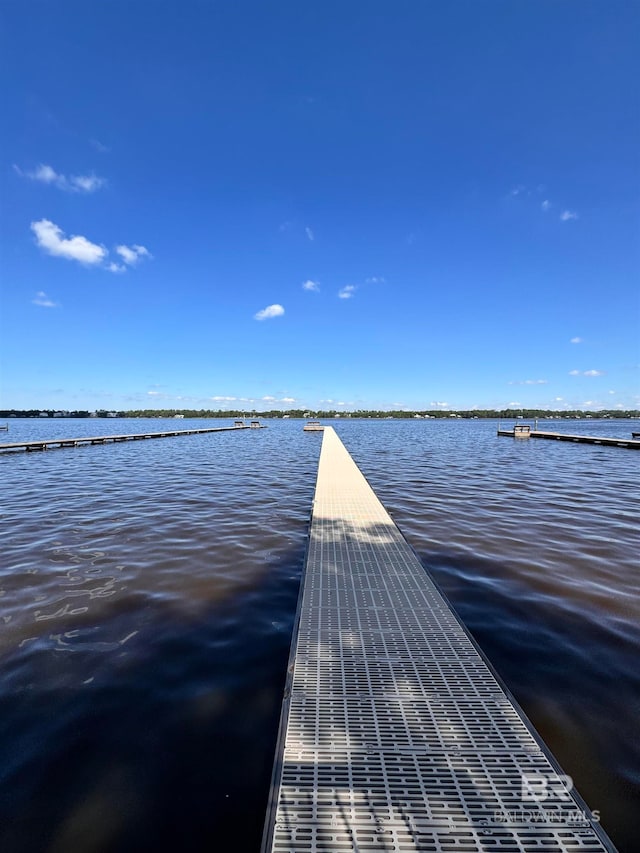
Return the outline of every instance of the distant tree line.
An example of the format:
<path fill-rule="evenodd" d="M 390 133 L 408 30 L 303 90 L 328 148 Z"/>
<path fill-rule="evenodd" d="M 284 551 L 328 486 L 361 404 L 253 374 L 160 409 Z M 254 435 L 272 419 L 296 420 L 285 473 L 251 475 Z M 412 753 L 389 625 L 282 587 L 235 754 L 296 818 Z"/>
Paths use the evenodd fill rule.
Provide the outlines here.
<path fill-rule="evenodd" d="M 561 410 L 512 408 L 508 409 L 436 410 L 359 410 L 348 412 L 300 409 L 258 411 L 254 409 L 221 410 L 169 409 L 146 409 L 119 411 L 98 410 L 94 412 L 83 410 L 62 411 L 58 410 L 36 409 L 23 410 L 13 409 L 0 410 L 0 418 L 6 419 L 11 417 L 32 418 L 46 417 L 85 418 L 95 417 L 100 418 L 173 418 L 180 416 L 187 418 L 221 418 L 228 419 L 257 417 L 270 418 L 302 418 L 306 417 L 325 418 L 411 419 L 417 416 L 421 418 L 513 419 L 517 417 L 528 419 L 587 418 L 640 418 L 640 410 Z"/>

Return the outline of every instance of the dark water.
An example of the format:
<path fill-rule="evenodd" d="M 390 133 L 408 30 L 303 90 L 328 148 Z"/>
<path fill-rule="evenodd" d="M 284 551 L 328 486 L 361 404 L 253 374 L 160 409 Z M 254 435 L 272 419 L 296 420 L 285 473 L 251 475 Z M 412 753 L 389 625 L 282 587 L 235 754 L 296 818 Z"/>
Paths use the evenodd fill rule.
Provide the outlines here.
<path fill-rule="evenodd" d="M 0 456 L 2 535 L 0 589 L 0 852 L 259 850 L 321 435 L 302 433 L 301 421 L 270 421 L 269 429 Z M 640 600 L 638 512 L 639 453 L 618 448 L 496 438 L 494 421 L 369 421 L 341 420 L 335 428 L 388 509 L 590 805 L 622 852 L 637 850 L 640 833 Z M 3 440 L 162 430 L 168 421 L 11 421 Z M 629 437 L 638 421 L 541 422 L 540 428 Z M 172 427 L 212 425 L 186 420 Z"/>

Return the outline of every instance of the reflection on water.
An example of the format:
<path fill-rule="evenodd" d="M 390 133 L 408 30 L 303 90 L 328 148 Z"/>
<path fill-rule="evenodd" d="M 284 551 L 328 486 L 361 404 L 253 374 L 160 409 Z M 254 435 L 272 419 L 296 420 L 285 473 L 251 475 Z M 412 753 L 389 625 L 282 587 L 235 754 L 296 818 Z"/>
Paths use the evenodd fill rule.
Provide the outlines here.
<path fill-rule="evenodd" d="M 12 851 L 218 850 L 256 851 L 259 847 L 321 436 L 302 432 L 300 421 L 276 421 L 267 430 L 224 433 L 0 457 L 3 478 L 0 667 L 0 850 Z M 640 801 L 640 750 L 637 727 L 640 698 L 640 602 L 637 571 L 638 455 L 624 449 L 496 438 L 494 421 L 340 421 L 334 425 L 386 506 L 563 765 L 621 850 L 633 851 Z M 30 421 L 11 421 L 11 440 L 166 429 L 167 421 Z M 632 422 L 564 421 L 549 428 L 627 436 Z"/>

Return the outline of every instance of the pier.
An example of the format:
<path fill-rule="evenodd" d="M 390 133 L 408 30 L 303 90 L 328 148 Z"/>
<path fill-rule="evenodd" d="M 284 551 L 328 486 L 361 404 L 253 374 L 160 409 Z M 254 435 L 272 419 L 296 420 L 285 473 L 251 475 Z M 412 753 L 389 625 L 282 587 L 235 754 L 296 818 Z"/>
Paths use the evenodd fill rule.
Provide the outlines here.
<path fill-rule="evenodd" d="M 362 851 L 467 851 L 601 851 L 614 849 L 579 796 L 566 785 L 566 777 L 421 564 L 331 427 L 324 428 L 309 538 L 287 678 L 262 853 Z"/>
<path fill-rule="evenodd" d="M 526 425 L 517 425 L 511 429 L 498 429 L 496 435 L 522 439 L 532 438 L 565 441 L 577 443 L 583 443 L 606 446 L 613 446 L 631 449 L 640 449 L 640 441 L 633 438 L 628 440 L 623 438 L 590 436 L 582 435 L 575 435 L 558 432 L 544 431 L 532 429 Z M 631 435 L 640 435 L 636 432 Z"/>
<path fill-rule="evenodd" d="M 222 427 L 179 430 L 170 430 L 158 432 L 148 432 L 120 435 L 109 435 L 88 437 L 64 438 L 7 443 L 0 444 L 0 452 L 11 451 L 25 451 L 30 452 L 64 448 L 107 444 L 141 440 L 201 434 L 225 431 L 236 431 L 255 428 L 253 421 L 251 425 L 246 424 Z M 263 425 L 257 424 L 259 428 L 267 428 Z"/>

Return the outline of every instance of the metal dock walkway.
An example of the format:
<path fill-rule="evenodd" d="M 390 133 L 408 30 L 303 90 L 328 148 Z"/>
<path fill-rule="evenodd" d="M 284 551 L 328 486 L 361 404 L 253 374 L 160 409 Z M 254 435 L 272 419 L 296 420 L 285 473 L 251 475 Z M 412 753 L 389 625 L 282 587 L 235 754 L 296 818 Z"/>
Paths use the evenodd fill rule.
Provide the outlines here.
<path fill-rule="evenodd" d="M 303 578 L 262 849 L 279 853 L 358 851 L 501 851 L 598 851 L 614 849 L 577 795 L 567 792 L 561 771 L 485 660 L 358 469 L 332 428 L 324 430 L 305 570 Z"/>
<path fill-rule="evenodd" d="M 633 439 L 626 439 L 615 437 L 608 437 L 568 434 L 559 432 L 555 432 L 527 429 L 527 424 L 509 429 L 497 429 L 497 435 L 515 438 L 532 438 L 564 441 L 578 443 L 582 443 L 606 446 L 612 446 L 633 449 L 640 449 L 640 440 L 636 440 L 637 433 L 632 433 Z"/>
<path fill-rule="evenodd" d="M 241 425 L 220 427 L 173 430 L 158 432 L 145 432 L 130 434 L 94 436 L 26 441 L 0 444 L 0 453 L 7 451 L 22 451 L 31 452 L 65 448 L 108 444 L 132 441 L 201 434 L 225 431 L 233 431 L 254 428 L 253 422 L 251 425 Z M 267 428 L 258 424 L 258 428 Z"/>

